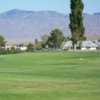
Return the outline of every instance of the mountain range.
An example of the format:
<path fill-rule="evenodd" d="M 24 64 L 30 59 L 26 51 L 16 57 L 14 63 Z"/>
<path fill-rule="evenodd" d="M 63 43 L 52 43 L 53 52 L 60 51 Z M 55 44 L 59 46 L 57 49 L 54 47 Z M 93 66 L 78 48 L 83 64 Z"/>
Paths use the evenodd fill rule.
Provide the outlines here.
<path fill-rule="evenodd" d="M 40 38 L 44 34 L 50 34 L 50 33 L 53 29 L 58 28 L 62 30 L 65 36 L 70 36 L 70 32 L 69 25 L 70 21 L 69 20 L 69 15 L 60 13 L 53 11 L 27 11 L 18 9 L 14 9 L 9 11 L 1 13 L 0 14 L 0 35 L 3 35 L 9 43 L 10 42 L 27 42 L 32 41 L 37 38 Z M 100 14 L 99 12 L 91 15 L 85 13 L 84 16 L 84 20 L 85 34 L 87 38 L 91 40 L 100 39 Z"/>

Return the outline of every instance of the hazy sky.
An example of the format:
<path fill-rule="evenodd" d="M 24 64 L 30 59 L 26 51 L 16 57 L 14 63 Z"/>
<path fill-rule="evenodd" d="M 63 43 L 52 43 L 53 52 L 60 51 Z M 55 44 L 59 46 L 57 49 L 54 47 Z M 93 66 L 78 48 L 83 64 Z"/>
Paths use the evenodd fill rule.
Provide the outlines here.
<path fill-rule="evenodd" d="M 70 12 L 70 7 L 69 3 L 70 5 L 70 0 L 0 0 L 0 13 L 1 13 L 8 10 L 15 9 L 31 10 L 36 11 L 42 11 L 46 10 L 55 11 L 67 14 Z M 100 12 L 100 0 L 83 0 L 83 1 L 85 5 L 84 11 L 85 13 L 89 13 L 91 14 L 95 12 Z"/>

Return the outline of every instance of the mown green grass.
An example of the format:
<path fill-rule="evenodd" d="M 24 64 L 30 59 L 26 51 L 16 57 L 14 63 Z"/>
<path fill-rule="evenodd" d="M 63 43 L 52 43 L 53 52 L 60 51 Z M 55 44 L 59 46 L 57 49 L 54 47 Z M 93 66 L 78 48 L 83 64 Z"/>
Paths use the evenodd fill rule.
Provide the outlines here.
<path fill-rule="evenodd" d="M 27 53 L 11 55 L 0 55 L 0 100 L 99 100 L 100 98 L 100 52 L 43 52 L 39 53 Z"/>

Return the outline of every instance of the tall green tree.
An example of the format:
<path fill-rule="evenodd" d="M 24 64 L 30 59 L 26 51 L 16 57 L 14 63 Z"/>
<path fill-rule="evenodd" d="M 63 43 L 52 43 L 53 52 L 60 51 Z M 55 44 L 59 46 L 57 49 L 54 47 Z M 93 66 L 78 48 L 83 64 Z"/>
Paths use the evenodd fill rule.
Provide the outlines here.
<path fill-rule="evenodd" d="M 42 44 L 42 48 L 46 48 L 47 44 L 46 44 L 49 36 L 47 34 L 43 34 L 45 35 L 41 36 Z"/>
<path fill-rule="evenodd" d="M 4 46 L 6 42 L 5 41 L 4 37 L 0 35 L 0 46 Z"/>
<path fill-rule="evenodd" d="M 38 39 L 35 39 L 35 49 L 38 50 L 42 49 L 42 45 L 41 42 L 38 41 Z"/>
<path fill-rule="evenodd" d="M 35 48 L 33 44 L 31 43 L 30 42 L 27 46 L 27 51 L 29 52 L 33 52 Z"/>
<path fill-rule="evenodd" d="M 71 31 L 72 37 L 73 38 L 71 38 L 73 42 L 74 48 L 76 48 L 76 44 L 78 43 L 78 40 L 81 44 L 82 40 L 86 39 L 85 38 L 84 35 L 85 29 L 83 25 L 83 13 L 84 5 L 82 1 L 83 0 L 70 0 L 71 4 L 70 5 L 71 10 L 70 17 L 70 22 L 69 26 Z"/>
<path fill-rule="evenodd" d="M 53 31 L 51 32 L 49 37 L 48 38 L 47 45 L 48 43 L 49 47 L 54 48 L 60 48 L 60 47 L 62 43 L 63 41 L 64 43 L 65 38 L 62 31 L 58 29 L 53 29 L 55 30 L 51 30 Z"/>

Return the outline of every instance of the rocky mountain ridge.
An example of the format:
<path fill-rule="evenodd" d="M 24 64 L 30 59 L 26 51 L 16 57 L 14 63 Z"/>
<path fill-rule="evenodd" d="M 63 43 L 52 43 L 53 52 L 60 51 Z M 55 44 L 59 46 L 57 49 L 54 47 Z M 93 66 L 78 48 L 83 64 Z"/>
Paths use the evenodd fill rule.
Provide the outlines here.
<path fill-rule="evenodd" d="M 27 11 L 18 9 L 14 9 L 0 14 L 0 33 L 5 37 L 7 41 L 13 42 L 28 41 L 32 41 L 36 38 L 40 38 L 43 34 L 49 34 L 52 29 L 58 28 L 62 30 L 64 32 L 65 36 L 70 36 L 69 21 L 69 15 L 67 15 L 53 11 Z M 92 15 L 88 14 L 84 14 L 84 21 L 85 31 L 86 29 L 85 34 L 87 38 L 92 40 L 100 38 L 100 13 L 96 13 Z"/>

